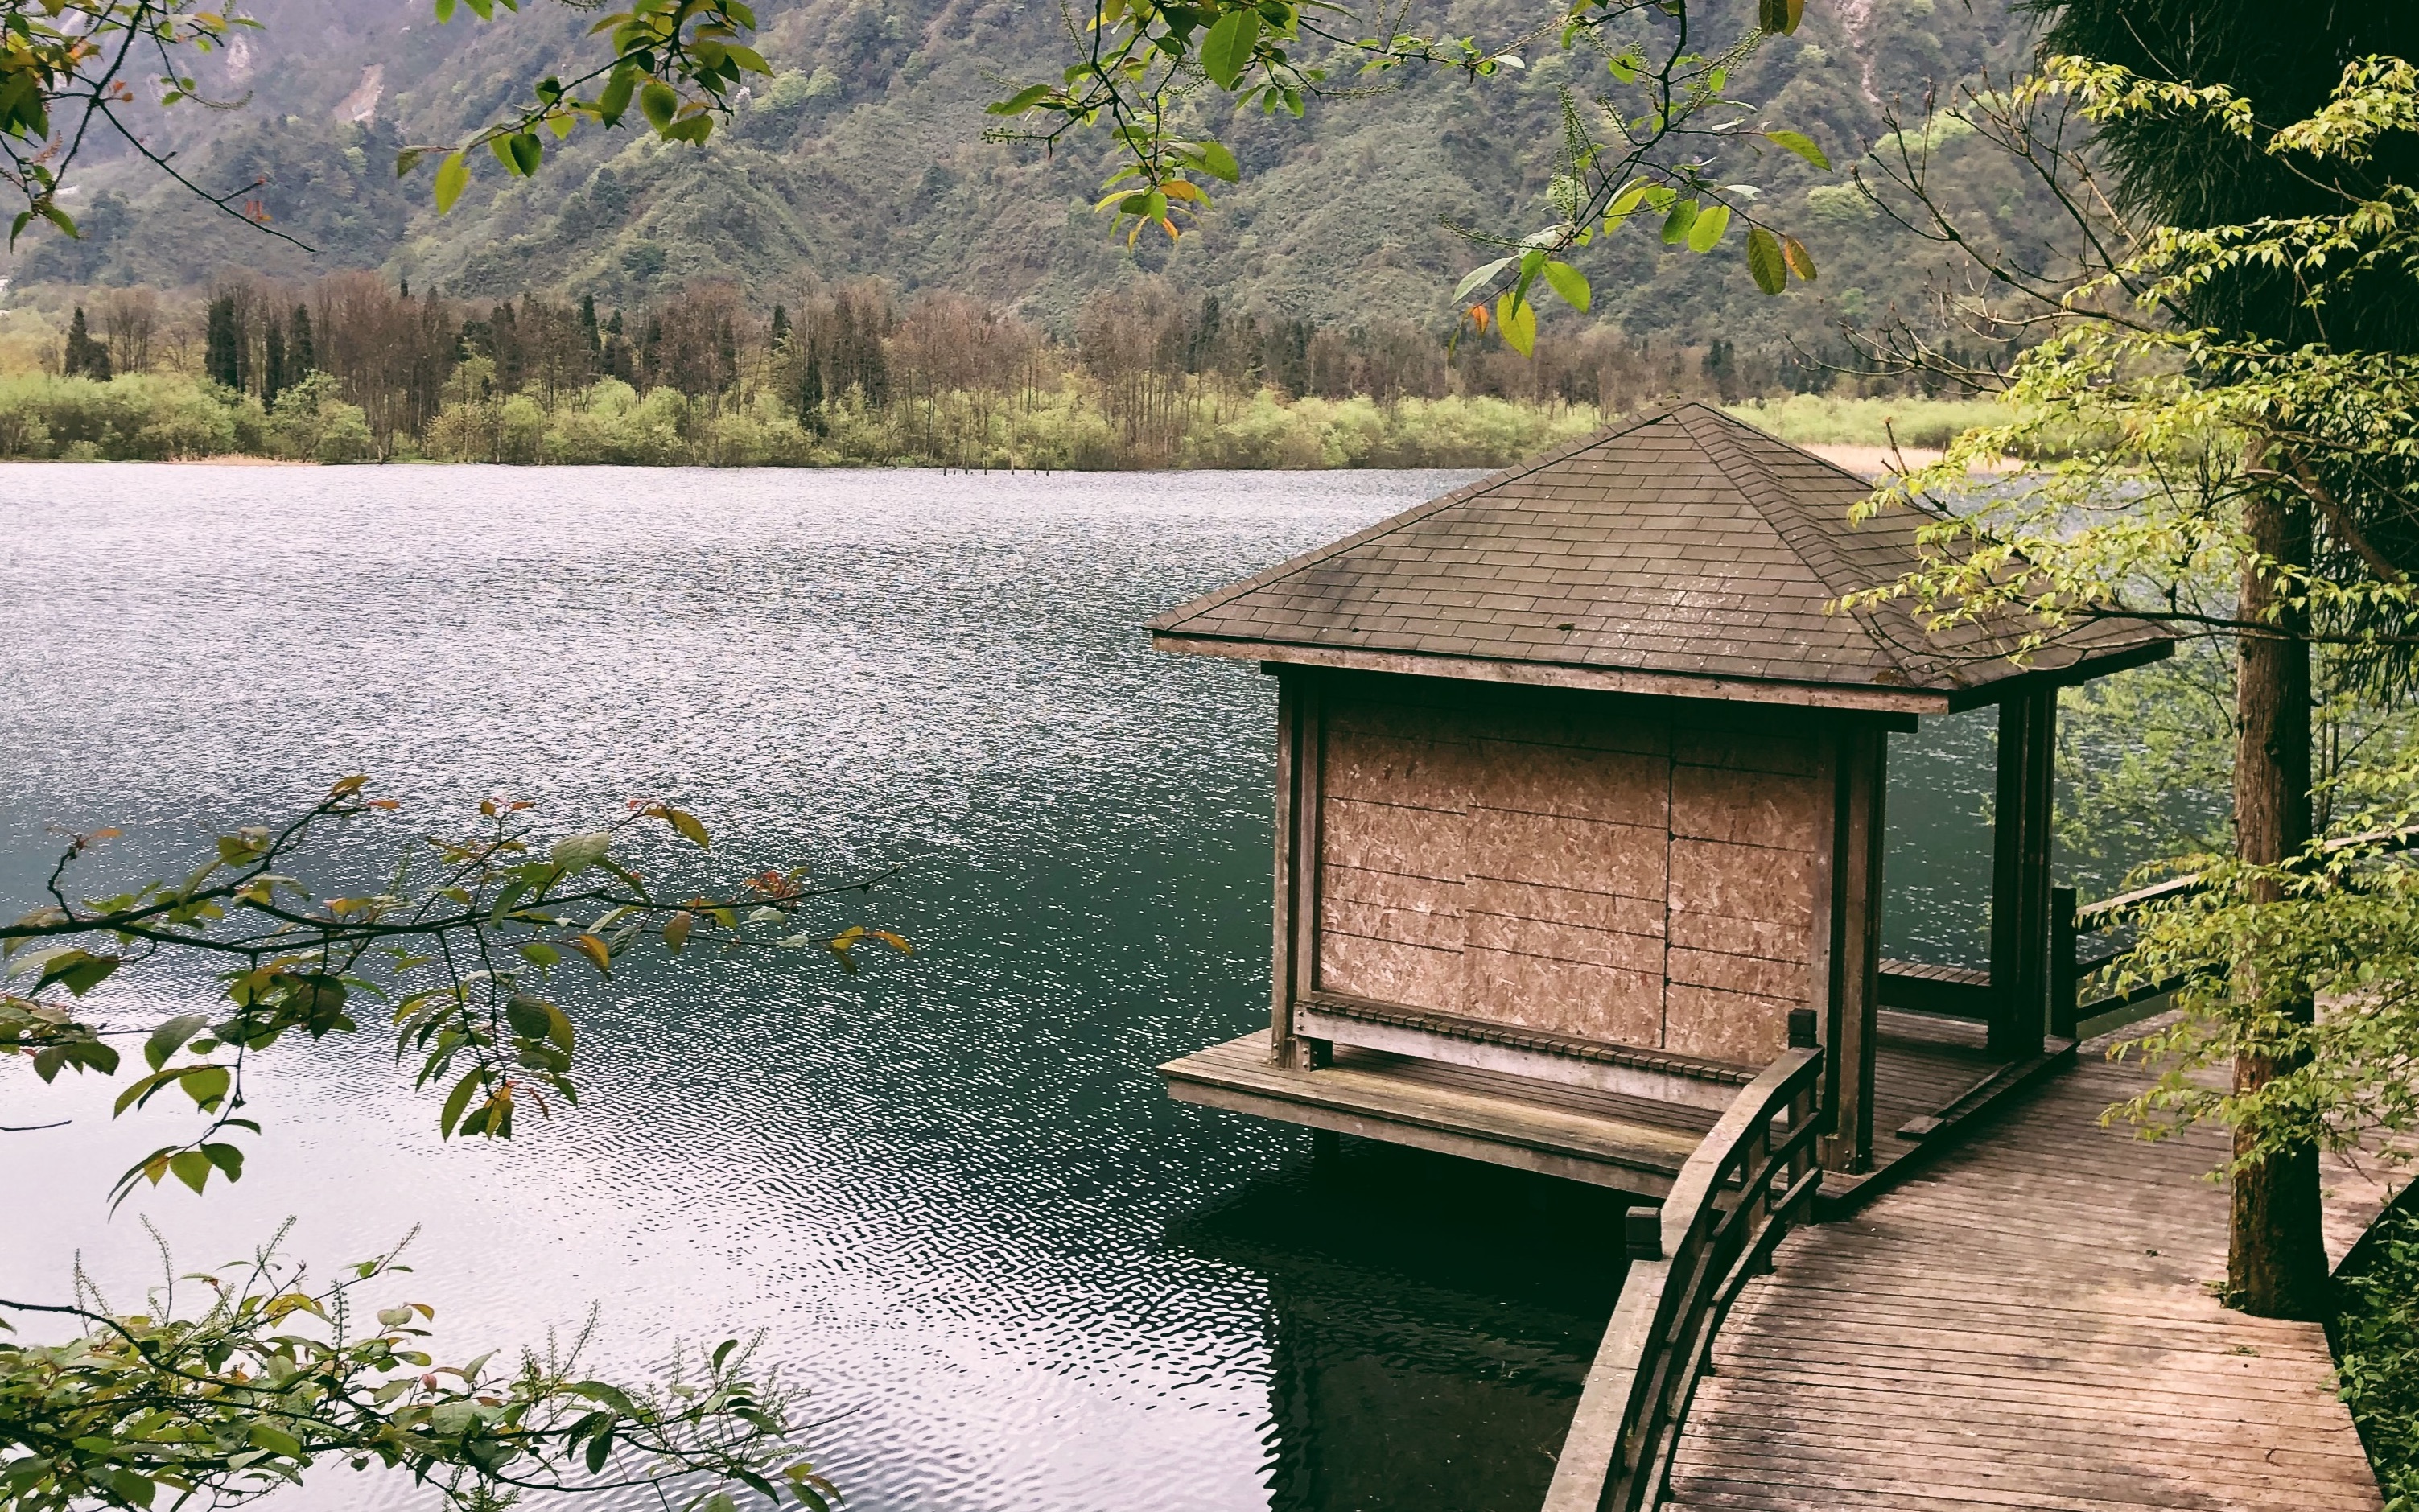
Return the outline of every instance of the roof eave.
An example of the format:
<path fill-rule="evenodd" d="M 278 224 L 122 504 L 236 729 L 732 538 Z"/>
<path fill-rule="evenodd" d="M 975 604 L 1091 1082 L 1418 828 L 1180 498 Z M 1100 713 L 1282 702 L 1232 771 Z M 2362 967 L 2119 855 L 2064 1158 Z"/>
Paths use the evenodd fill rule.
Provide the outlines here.
<path fill-rule="evenodd" d="M 1573 663 L 1511 660 L 1193 635 L 1153 629 L 1152 644 L 1163 652 L 1297 666 L 1619 693 L 1789 705 L 1885 715 L 1936 715 L 1951 711 L 1950 692 L 1924 688 L 1812 683 L 1613 668 Z"/>
<path fill-rule="evenodd" d="M 2062 687 L 2171 657 L 2176 644 L 2172 637 L 2164 636 L 2084 657 L 2065 666 L 2020 671 L 1980 684 L 1949 691 L 1945 712 L 1962 712 L 1999 702 L 2047 687 Z"/>

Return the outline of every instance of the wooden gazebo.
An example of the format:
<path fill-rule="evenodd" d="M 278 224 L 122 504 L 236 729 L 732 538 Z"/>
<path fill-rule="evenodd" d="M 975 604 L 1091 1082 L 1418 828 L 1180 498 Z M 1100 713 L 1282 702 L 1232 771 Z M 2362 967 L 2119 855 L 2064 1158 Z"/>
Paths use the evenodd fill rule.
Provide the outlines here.
<path fill-rule="evenodd" d="M 2016 626 L 1969 625 L 1933 636 L 1903 609 L 1833 611 L 1841 594 L 1890 581 L 1917 563 L 1916 520 L 1903 511 L 1852 525 L 1866 481 L 1709 408 L 1692 404 L 1625 423 L 1210 594 L 1148 624 L 1159 649 L 1255 661 L 1279 679 L 1274 980 L 1271 1028 L 1162 1067 L 1177 1098 L 1660 1195 L 1713 1116 L 1786 1044 L 1792 1010 L 1813 1010 L 1826 1055 L 1827 1168 L 1849 1178 L 1872 1166 L 1876 1108 L 1911 1140 L 1984 1083 L 2062 1048 L 2046 1041 L 2051 759 L 2057 687 L 2167 654 L 2158 633 L 2100 623 L 2011 662 Z M 1887 735 L 1930 717 L 1996 703 L 2001 708 L 1991 966 L 1988 973 L 1886 969 L 1878 956 Z M 1903 1032 L 1904 1055 L 1881 1050 L 1885 1027 Z"/>

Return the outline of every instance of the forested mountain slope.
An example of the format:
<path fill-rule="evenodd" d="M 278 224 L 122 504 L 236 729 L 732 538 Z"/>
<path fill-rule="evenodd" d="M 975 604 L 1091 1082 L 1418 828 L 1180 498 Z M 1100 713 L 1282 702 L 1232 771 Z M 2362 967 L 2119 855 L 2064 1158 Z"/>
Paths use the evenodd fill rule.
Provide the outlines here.
<path fill-rule="evenodd" d="M 981 141 L 984 105 L 1016 82 L 1055 73 L 1067 23 L 1052 0 L 765 0 L 763 50 L 781 72 L 704 151 L 591 131 L 558 151 L 535 182 L 510 184 L 491 163 L 450 218 L 427 208 L 427 170 L 398 184 L 391 168 L 398 145 L 455 139 L 577 48 L 593 13 L 542 3 L 499 23 L 434 25 L 425 0 L 260 0 L 266 30 L 214 64 L 214 84 L 243 110 L 171 112 L 158 128 L 199 182 L 218 191 L 266 178 L 257 193 L 281 227 L 317 248 L 315 257 L 264 238 L 123 162 L 85 176 L 83 242 L 28 239 L 12 270 L 22 283 L 195 285 L 237 268 L 298 279 L 340 267 L 375 267 L 464 297 L 541 293 L 631 303 L 698 280 L 728 280 L 764 304 L 803 280 L 869 275 L 973 293 L 1064 330 L 1085 296 L 1143 271 L 1167 270 L 1240 308 L 1337 323 L 1385 313 L 1442 326 L 1456 273 L 1488 256 L 1441 223 L 1518 233 L 1544 222 L 1561 88 L 1591 89 L 1593 65 L 1533 43 L 1526 72 L 1483 81 L 1406 77 L 1391 95 L 1313 101 L 1307 120 L 1246 116 L 1214 128 L 1238 150 L 1246 177 L 1179 247 L 1115 242 L 1089 208 L 1105 159 L 1097 140 L 1056 156 Z M 1778 218 L 1810 242 L 1823 269 L 1817 285 L 1777 301 L 1755 295 L 1732 248 L 1700 259 L 1635 228 L 1581 255 L 1598 293 L 1597 314 L 1636 332 L 1768 346 L 1785 333 L 1809 340 L 1838 316 L 1916 303 L 1941 261 L 1931 248 L 1864 215 L 1843 180 L 1776 152 L 1749 164 L 1745 147 L 1721 170 L 1767 185 Z M 1768 122 L 1808 131 L 1843 170 L 1887 131 L 1885 107 L 1919 118 L 1927 92 L 2026 56 L 2029 23 L 1997 0 L 1814 0 L 1796 37 L 1771 40 L 1738 73 L 1733 91 L 1765 103 Z M 2014 172 L 1970 139 L 1942 142 L 1934 181 L 1960 209 L 2017 240 L 2052 224 Z M 1534 9 L 1499 0 L 1461 0 L 1433 18 L 1448 32 L 1510 37 L 1535 23 Z M 1712 8 L 1717 44 L 1745 32 L 1752 4 Z"/>

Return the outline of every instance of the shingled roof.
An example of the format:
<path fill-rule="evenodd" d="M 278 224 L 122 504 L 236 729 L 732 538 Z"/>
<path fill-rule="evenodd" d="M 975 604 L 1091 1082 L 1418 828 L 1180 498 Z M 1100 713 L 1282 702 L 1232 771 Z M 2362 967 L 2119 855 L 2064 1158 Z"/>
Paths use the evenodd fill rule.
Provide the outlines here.
<path fill-rule="evenodd" d="M 2018 666 L 2006 657 L 2020 633 L 2014 625 L 1964 625 L 1933 636 L 1902 608 L 1826 613 L 1841 594 L 1889 582 L 1918 563 L 1916 517 L 1899 510 L 1854 526 L 1848 513 L 1872 488 L 1857 476 L 1700 403 L 1636 419 L 1501 472 L 1162 615 L 1147 625 L 1161 649 L 1258 660 L 1495 681 L 1929 713 L 1990 703 L 2024 687 L 2077 681 L 2165 655 L 2171 642 L 2156 629 L 2103 622 L 2076 627 Z"/>

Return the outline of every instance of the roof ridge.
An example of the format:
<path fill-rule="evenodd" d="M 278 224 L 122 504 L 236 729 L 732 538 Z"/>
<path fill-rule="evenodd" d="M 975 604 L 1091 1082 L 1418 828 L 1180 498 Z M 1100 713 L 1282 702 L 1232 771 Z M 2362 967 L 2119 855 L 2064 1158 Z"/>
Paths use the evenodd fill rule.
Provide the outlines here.
<path fill-rule="evenodd" d="M 1702 411 L 1717 424 L 1703 432 L 1685 416 L 1680 422 L 1716 465 L 1799 558 L 1806 563 L 1835 598 L 1872 584 L 1857 583 L 1843 589 L 1839 581 L 1850 572 L 1834 544 L 1814 528 L 1762 463 L 1741 451 L 1733 430 L 1744 430 L 1762 440 L 1766 434 L 1700 401 L 1686 408 Z M 1871 486 L 1857 479 L 1859 487 L 1869 492 Z"/>
<path fill-rule="evenodd" d="M 1495 471 L 1444 495 L 1389 517 L 1336 541 L 1296 555 L 1247 578 L 1154 616 L 1142 626 L 1153 632 L 1171 632 L 1185 622 L 1333 557 L 1425 519 L 1580 453 L 1675 415 L 1680 406 L 1667 408 L 1610 423 L 1585 437 Z"/>
<path fill-rule="evenodd" d="M 1803 563 L 1834 602 L 1876 584 L 1860 580 L 1864 576 L 1845 561 L 1839 548 L 1771 473 L 1766 465 L 1741 447 L 1737 432 L 1789 449 L 1853 480 L 1860 490 L 1870 493 L 1871 484 L 1745 422 L 1701 402 L 1689 407 L 1704 412 L 1714 424 L 1691 425 L 1687 418 L 1681 422 L 1708 456 L 1799 561 Z M 1868 607 L 1856 606 L 1844 610 L 1884 659 L 1912 681 L 1922 681 L 1938 658 L 1913 656 Z"/>

